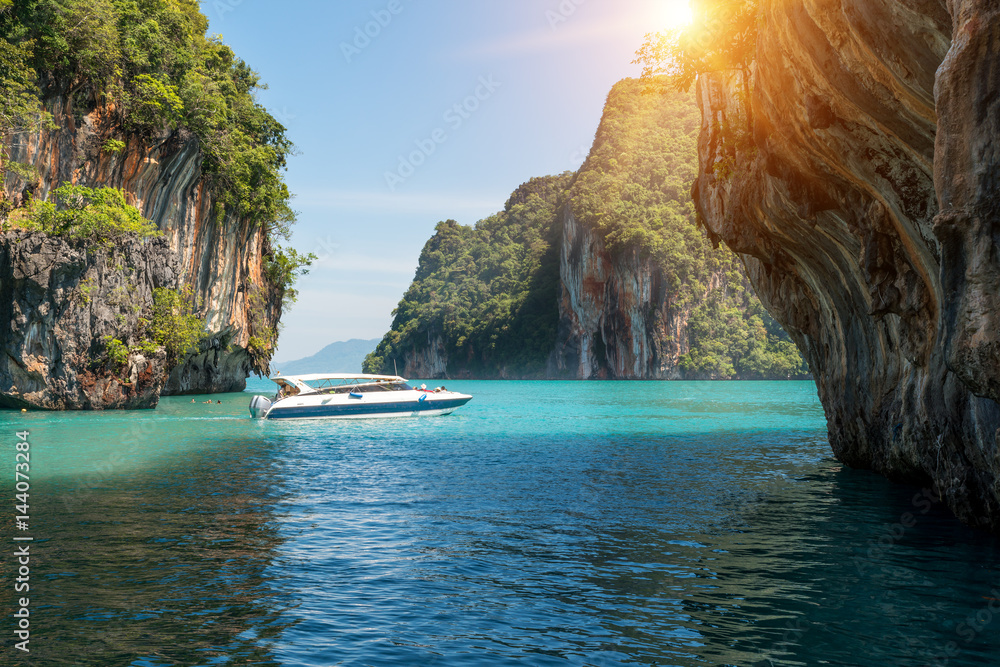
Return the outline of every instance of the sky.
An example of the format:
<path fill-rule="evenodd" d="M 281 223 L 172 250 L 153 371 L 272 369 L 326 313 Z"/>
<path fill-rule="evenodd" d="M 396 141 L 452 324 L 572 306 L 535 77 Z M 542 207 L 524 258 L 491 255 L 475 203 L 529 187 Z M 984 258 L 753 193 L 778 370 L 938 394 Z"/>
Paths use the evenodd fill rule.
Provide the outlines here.
<path fill-rule="evenodd" d="M 452 219 L 468 226 L 500 210 L 513 189 L 530 178 L 579 168 L 593 140 L 608 92 L 619 79 L 639 75 L 639 66 L 630 64 L 645 35 L 685 20 L 687 0 L 354 0 L 348 1 L 289 0 L 279 4 L 257 0 L 201 0 L 213 34 L 219 34 L 268 86 L 257 98 L 285 127 L 297 150 L 285 174 L 299 218 L 290 244 L 299 251 L 315 253 L 319 259 L 298 283 L 299 300 L 284 312 L 275 363 L 309 356 L 330 343 L 355 338 L 380 338 L 391 325 L 392 312 L 413 278 L 421 249 L 439 221 Z"/>

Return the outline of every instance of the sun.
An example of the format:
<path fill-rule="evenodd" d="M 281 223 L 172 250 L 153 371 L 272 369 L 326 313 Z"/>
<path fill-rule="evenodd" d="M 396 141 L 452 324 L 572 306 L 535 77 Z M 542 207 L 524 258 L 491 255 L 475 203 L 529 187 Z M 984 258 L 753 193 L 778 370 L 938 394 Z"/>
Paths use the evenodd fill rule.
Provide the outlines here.
<path fill-rule="evenodd" d="M 669 30 L 683 28 L 692 22 L 692 15 L 688 0 L 657 0 L 658 10 L 658 26 L 660 30 Z"/>

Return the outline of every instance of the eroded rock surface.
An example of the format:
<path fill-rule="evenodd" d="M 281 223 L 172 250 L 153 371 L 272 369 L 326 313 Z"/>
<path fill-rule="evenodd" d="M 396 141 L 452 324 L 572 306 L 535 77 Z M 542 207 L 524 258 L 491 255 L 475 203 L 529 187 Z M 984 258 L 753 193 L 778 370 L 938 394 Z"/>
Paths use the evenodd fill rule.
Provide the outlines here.
<path fill-rule="evenodd" d="M 166 355 L 162 350 L 146 355 L 132 351 L 122 365 L 110 361 L 107 352 L 109 341 L 117 339 L 127 346 L 140 328 L 139 318 L 148 314 L 154 288 L 177 286 L 177 269 L 174 255 L 165 239 L 140 240 L 109 248 L 83 248 L 39 233 L 13 232 L 0 234 L 0 322 L 4 323 L 2 355 L 0 359 L 0 407 L 33 407 L 53 409 L 155 408 L 167 376 Z"/>
<path fill-rule="evenodd" d="M 560 319 L 556 345 L 549 362 L 548 377 L 576 379 L 677 379 L 683 376 L 678 364 L 680 356 L 688 352 L 687 325 L 691 307 L 674 304 L 661 271 L 654 261 L 633 251 L 622 257 L 612 257 L 599 234 L 577 219 L 568 208 L 563 219 L 560 253 Z M 707 290 L 717 289 L 726 280 L 721 271 L 711 274 Z"/>
<path fill-rule="evenodd" d="M 1000 529 L 1000 407 L 1000 264 L 995 250 L 1000 172 L 997 168 L 1000 91 L 1000 10 L 988 0 L 763 0 L 751 99 L 754 133 L 745 144 L 722 133 L 723 120 L 743 119 L 732 82 L 721 76 L 703 77 L 698 87 L 704 120 L 699 149 L 702 168 L 693 194 L 709 233 L 741 254 L 759 297 L 799 344 L 813 371 L 828 420 L 830 441 L 837 458 L 853 466 L 873 469 L 893 479 L 931 485 L 958 516 L 975 525 Z"/>
<path fill-rule="evenodd" d="M 450 377 L 447 370 L 448 362 L 448 356 L 442 336 L 438 335 L 428 335 L 426 345 L 415 349 L 405 356 L 405 364 L 399 369 L 404 377 L 436 379 L 444 379 Z"/>

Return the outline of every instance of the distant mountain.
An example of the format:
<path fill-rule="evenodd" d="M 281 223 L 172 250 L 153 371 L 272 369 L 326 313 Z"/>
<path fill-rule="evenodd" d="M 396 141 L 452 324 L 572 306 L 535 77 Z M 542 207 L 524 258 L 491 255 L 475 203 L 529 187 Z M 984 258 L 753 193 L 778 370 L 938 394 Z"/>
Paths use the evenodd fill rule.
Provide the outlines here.
<path fill-rule="evenodd" d="M 310 357 L 279 363 L 272 363 L 272 372 L 280 372 L 284 375 L 310 373 L 337 372 L 352 373 L 360 373 L 364 357 L 374 350 L 381 339 L 364 340 L 360 339 L 352 339 L 347 341 L 332 343 Z"/>

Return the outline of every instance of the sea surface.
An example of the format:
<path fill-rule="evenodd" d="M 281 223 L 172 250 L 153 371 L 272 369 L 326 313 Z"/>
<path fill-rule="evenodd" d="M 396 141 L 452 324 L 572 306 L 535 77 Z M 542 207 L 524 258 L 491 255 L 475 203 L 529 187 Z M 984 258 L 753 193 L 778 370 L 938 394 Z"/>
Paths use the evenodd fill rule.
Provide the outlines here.
<path fill-rule="evenodd" d="M 1000 540 L 964 527 L 919 490 L 835 462 L 827 444 L 825 419 L 812 382 L 446 382 L 476 398 L 450 417 L 271 423 L 249 419 L 249 394 L 163 398 L 155 411 L 96 413 L 0 412 L 5 464 L 0 606 L 3 665 L 61 666 L 269 665 L 327 667 L 335 665 L 1000 665 Z M 27 531 L 16 527 L 13 486 L 17 432 L 27 430 L 30 447 L 30 507 Z M 15 650 L 15 600 L 30 595 L 30 654 Z M 30 544 L 30 593 L 14 593 L 15 547 Z M 250 388 L 271 394 L 274 385 L 256 380 Z"/>

